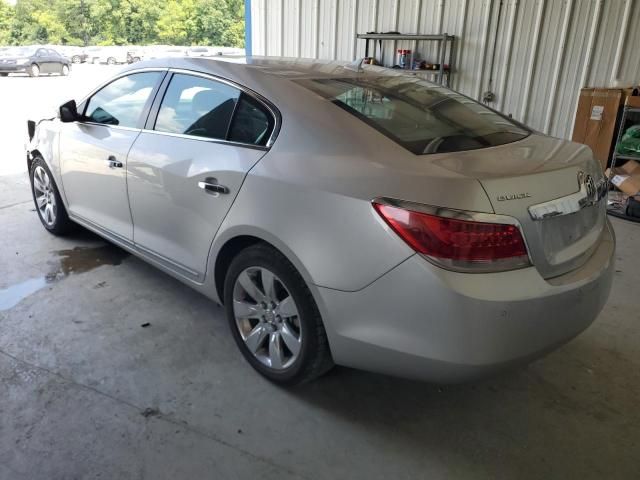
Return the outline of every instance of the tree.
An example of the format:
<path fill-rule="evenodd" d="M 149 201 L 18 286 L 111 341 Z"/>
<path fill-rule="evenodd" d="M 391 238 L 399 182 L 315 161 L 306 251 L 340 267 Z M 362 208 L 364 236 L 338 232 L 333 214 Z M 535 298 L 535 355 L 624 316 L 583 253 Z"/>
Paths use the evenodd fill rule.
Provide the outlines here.
<path fill-rule="evenodd" d="M 148 44 L 158 43 L 188 45 L 213 45 L 242 47 L 244 43 L 244 0 L 169 0 L 162 2 L 143 0 L 17 0 L 15 6 L 8 5 L 5 0 L 0 0 L 0 43 L 30 44 L 45 43 L 80 45 L 96 44 L 103 45 Z"/>
<path fill-rule="evenodd" d="M 5 2 L 5 0 L 0 0 L 0 45 L 5 45 L 10 43 L 11 39 L 11 30 L 13 23 L 14 10 L 12 6 Z"/>

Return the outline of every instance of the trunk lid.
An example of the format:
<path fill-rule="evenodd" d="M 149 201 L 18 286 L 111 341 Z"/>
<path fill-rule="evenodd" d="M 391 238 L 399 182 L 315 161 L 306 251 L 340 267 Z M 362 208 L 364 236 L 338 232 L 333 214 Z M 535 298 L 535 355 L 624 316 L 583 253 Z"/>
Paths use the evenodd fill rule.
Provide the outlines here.
<path fill-rule="evenodd" d="M 484 188 L 496 214 L 503 214 L 517 218 L 521 225 L 532 261 L 543 277 L 549 278 L 564 274 L 579 267 L 586 262 L 598 245 L 606 220 L 606 182 L 598 162 L 594 160 L 590 149 L 582 145 L 546 136 L 532 135 L 519 142 L 489 149 L 466 152 L 455 159 L 443 159 L 441 166 L 476 178 Z"/>

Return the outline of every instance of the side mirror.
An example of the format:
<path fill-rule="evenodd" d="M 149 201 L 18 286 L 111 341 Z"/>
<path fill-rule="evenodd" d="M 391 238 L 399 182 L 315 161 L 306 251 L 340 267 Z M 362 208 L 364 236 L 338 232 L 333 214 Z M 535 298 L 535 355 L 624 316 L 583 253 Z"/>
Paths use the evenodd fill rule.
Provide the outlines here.
<path fill-rule="evenodd" d="M 59 107 L 59 117 L 62 122 L 66 123 L 73 122 L 79 120 L 79 117 L 75 100 L 71 100 Z"/>

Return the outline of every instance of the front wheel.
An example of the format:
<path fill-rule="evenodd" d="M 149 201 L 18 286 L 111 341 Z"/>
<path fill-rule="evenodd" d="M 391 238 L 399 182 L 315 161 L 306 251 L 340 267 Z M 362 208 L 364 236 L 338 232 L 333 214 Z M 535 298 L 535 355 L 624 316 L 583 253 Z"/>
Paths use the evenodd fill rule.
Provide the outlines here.
<path fill-rule="evenodd" d="M 30 181 L 36 210 L 41 221 L 46 230 L 55 235 L 63 235 L 72 231 L 75 226 L 69 218 L 59 192 L 52 175 L 45 162 L 41 157 L 36 157 L 32 164 L 30 172 Z"/>
<path fill-rule="evenodd" d="M 38 77 L 40 74 L 40 69 L 38 65 L 36 64 L 32 64 L 29 69 L 29 73 L 28 71 L 30 77 Z"/>
<path fill-rule="evenodd" d="M 111 57 L 110 56 L 107 60 L 107 64 L 110 65 L 115 65 L 116 63 L 116 62 L 115 58 Z"/>
<path fill-rule="evenodd" d="M 241 251 L 232 262 L 226 275 L 224 287 L 224 301 L 227 317 L 234 339 L 246 360 L 260 373 L 273 382 L 283 385 L 293 385 L 313 380 L 330 369 L 333 365 L 326 334 L 318 308 L 309 289 L 298 271 L 280 252 L 265 244 L 258 244 Z"/>

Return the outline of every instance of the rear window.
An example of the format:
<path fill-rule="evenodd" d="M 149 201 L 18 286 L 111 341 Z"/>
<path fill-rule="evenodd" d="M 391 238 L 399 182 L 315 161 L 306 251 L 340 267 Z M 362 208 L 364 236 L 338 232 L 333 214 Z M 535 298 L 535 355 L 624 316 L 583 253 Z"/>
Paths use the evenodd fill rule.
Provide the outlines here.
<path fill-rule="evenodd" d="M 443 153 L 484 148 L 519 141 L 530 133 L 507 118 L 464 96 L 421 79 L 402 76 L 372 77 L 321 79 L 302 79 L 297 82 L 350 113 L 415 154 Z"/>

